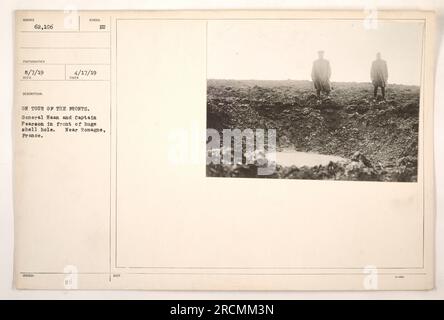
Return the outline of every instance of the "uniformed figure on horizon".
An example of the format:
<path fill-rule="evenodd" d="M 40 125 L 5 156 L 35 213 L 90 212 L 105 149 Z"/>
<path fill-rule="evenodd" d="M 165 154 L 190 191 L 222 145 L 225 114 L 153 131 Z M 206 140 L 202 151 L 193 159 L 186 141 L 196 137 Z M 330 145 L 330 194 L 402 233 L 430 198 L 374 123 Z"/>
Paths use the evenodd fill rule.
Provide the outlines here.
<path fill-rule="evenodd" d="M 385 100 L 385 89 L 387 82 L 388 76 L 388 72 L 387 65 L 385 60 L 381 59 L 381 54 L 378 52 L 376 55 L 376 60 L 372 62 L 371 71 L 371 78 L 374 88 L 374 98 L 376 99 L 379 86 L 381 90 L 383 100 Z"/>
<path fill-rule="evenodd" d="M 328 96 L 331 90 L 330 83 L 331 70 L 329 61 L 324 58 L 324 51 L 320 50 L 322 51 L 318 51 L 318 59 L 314 61 L 311 75 L 318 98 L 320 98 L 322 92 Z"/>

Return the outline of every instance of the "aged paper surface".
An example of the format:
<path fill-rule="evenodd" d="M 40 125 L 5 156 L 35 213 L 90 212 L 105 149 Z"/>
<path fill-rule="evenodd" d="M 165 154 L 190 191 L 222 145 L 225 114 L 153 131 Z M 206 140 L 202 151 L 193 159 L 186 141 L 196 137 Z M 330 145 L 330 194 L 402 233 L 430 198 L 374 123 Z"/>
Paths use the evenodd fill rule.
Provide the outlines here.
<path fill-rule="evenodd" d="M 380 12 L 374 21 L 361 12 L 259 11 L 208 11 L 160 12 L 91 11 L 71 12 L 43 11 L 16 11 L 15 123 L 14 128 L 15 282 L 17 288 L 40 289 L 267 290 L 421 290 L 434 288 L 433 93 L 435 17 L 431 12 Z M 263 174 L 255 164 L 219 162 L 208 163 L 208 129 L 214 134 L 236 129 L 252 128 L 258 142 L 258 132 L 265 130 L 271 162 Z M 318 56 L 329 61 L 332 80 L 316 78 L 317 66 L 311 64 Z M 380 52 L 375 61 L 387 59 L 388 79 L 378 80 L 378 68 L 370 70 L 377 48 Z M 223 145 L 209 153 L 225 155 Z M 327 32 L 336 29 L 336 38 Z"/>

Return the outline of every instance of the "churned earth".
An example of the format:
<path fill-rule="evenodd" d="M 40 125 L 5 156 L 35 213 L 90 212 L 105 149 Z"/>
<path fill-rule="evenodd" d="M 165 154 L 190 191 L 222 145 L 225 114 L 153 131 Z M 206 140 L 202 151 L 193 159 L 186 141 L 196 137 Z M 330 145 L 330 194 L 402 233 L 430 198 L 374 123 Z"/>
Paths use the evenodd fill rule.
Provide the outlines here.
<path fill-rule="evenodd" d="M 291 165 L 287 162 L 282 165 L 278 164 L 273 174 L 265 176 L 257 176 L 257 164 L 243 164 L 231 165 L 211 164 L 207 165 L 207 176 L 309 179 L 357 180 L 382 181 L 417 181 L 417 169 L 419 108 L 420 87 L 391 84 L 386 89 L 386 102 L 379 99 L 373 100 L 373 86 L 369 83 L 332 83 L 333 89 L 329 98 L 323 98 L 321 102 L 315 97 L 311 81 L 208 80 L 207 97 L 207 128 L 215 129 L 222 133 L 222 129 L 276 129 L 277 137 L 277 151 L 283 150 L 341 157 L 320 165 L 306 164 Z"/>

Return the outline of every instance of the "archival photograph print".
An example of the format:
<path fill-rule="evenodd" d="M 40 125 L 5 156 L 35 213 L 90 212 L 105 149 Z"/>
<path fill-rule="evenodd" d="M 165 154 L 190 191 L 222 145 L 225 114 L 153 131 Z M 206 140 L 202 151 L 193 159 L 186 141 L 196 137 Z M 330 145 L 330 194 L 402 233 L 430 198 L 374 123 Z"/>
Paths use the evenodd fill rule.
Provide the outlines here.
<path fill-rule="evenodd" d="M 207 141 L 206 176 L 213 177 L 264 178 L 401 182 L 416 182 L 418 173 L 418 139 L 423 38 L 423 22 L 413 20 L 381 20 L 370 26 L 361 20 L 258 20 L 226 21 L 208 21 L 207 32 Z"/>

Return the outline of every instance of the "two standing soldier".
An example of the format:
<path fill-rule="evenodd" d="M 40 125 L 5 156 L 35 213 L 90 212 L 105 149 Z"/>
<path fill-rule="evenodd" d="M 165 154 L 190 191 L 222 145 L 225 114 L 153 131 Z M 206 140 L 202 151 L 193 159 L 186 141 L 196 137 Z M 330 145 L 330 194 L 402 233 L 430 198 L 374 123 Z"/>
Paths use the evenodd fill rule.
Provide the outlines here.
<path fill-rule="evenodd" d="M 311 75 L 314 85 L 318 99 L 320 99 L 321 93 L 325 93 L 328 96 L 331 90 L 330 79 L 331 73 L 331 69 L 330 64 L 328 60 L 324 59 L 324 51 L 318 51 L 318 59 L 314 61 Z M 370 74 L 372 83 L 374 87 L 374 97 L 376 100 L 378 88 L 381 88 L 382 97 L 385 101 L 385 89 L 387 82 L 388 76 L 388 72 L 387 65 L 385 60 L 381 59 L 381 54 L 378 52 L 376 56 L 376 60 L 372 62 L 371 70 Z"/>

